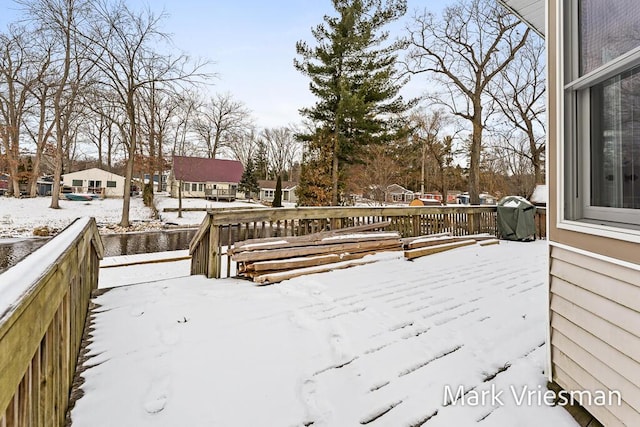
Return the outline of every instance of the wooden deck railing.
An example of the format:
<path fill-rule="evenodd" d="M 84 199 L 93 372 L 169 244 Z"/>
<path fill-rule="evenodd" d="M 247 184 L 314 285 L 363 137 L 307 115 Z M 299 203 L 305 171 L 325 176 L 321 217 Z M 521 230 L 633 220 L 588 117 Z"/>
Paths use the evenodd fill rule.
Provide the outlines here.
<path fill-rule="evenodd" d="M 397 231 L 404 237 L 415 236 L 447 232 L 457 236 L 479 233 L 489 233 L 497 236 L 495 206 L 441 207 L 317 207 L 266 209 L 253 209 L 214 211 L 208 213 L 191 243 L 189 252 L 192 256 L 191 275 L 203 274 L 210 278 L 221 278 L 223 247 L 250 238 L 302 235 L 329 229 L 334 229 L 386 221 L 391 221 L 391 225 L 385 229 Z M 230 262 L 226 262 L 226 277 L 230 276 Z"/>
<path fill-rule="evenodd" d="M 91 217 L 77 220 L 44 246 L 7 271 L 0 275 L 0 426 L 63 426 L 78 353 L 83 333 L 91 291 L 97 287 L 99 263 L 103 253 L 103 247 L 95 222 Z"/>

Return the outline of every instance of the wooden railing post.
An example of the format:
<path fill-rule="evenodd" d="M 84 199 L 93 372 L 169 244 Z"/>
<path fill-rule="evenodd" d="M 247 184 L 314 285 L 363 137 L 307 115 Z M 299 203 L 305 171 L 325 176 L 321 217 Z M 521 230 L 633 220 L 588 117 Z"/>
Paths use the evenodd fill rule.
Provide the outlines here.
<path fill-rule="evenodd" d="M 421 219 L 420 215 L 414 215 L 412 218 L 412 235 L 413 237 L 422 235 L 421 234 L 421 225 L 420 223 Z"/>
<path fill-rule="evenodd" d="M 220 278 L 221 272 L 221 265 L 220 240 L 220 227 L 216 225 L 210 224 L 209 237 L 209 250 L 208 259 L 207 278 Z"/>

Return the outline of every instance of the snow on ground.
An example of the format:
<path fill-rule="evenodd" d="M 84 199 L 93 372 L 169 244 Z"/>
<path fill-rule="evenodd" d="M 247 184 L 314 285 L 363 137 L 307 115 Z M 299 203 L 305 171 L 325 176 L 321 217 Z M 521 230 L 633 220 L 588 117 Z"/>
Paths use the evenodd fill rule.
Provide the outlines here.
<path fill-rule="evenodd" d="M 161 221 L 166 224 L 177 225 L 187 227 L 196 227 L 201 224 L 206 214 L 206 211 L 183 211 L 180 219 L 177 212 L 164 212 L 165 208 L 178 208 L 178 199 L 168 197 L 166 193 L 156 195 L 156 206 L 159 212 Z M 204 209 L 231 208 L 264 208 L 264 206 L 256 202 L 242 201 L 227 202 L 223 201 L 218 202 L 199 198 L 186 198 L 182 200 L 182 208 L 193 209 L 193 208 Z"/>
<path fill-rule="evenodd" d="M 51 197 L 24 198 L 20 199 L 5 197 L 0 197 L 0 237 L 10 237 L 31 236 L 34 228 L 43 226 L 47 226 L 56 231 L 63 229 L 77 218 L 87 216 L 95 217 L 97 222 L 100 227 L 120 222 L 122 213 L 122 199 L 98 199 L 87 202 L 60 200 L 60 209 L 50 209 Z M 151 217 L 151 210 L 143 205 L 141 198 L 131 198 L 130 221 L 148 221 Z"/>
<path fill-rule="evenodd" d="M 109 288 L 119 286 L 125 286 L 140 283 L 157 281 L 182 277 L 186 277 L 190 275 L 190 259 L 180 259 L 181 258 L 189 257 L 189 250 L 181 250 L 179 251 L 160 252 L 154 253 L 117 256 L 104 258 L 100 263 L 100 273 L 99 288 Z M 178 260 L 180 261 L 168 262 L 166 260 Z"/>
<path fill-rule="evenodd" d="M 160 220 L 152 220 L 153 213 L 150 208 L 145 207 L 140 196 L 131 198 L 129 219 L 135 225 L 129 230 L 122 229 L 116 225 L 121 221 L 123 200 L 118 198 L 98 199 L 85 202 L 60 199 L 60 209 L 50 209 L 51 197 L 24 198 L 20 199 L 5 197 L 0 197 L 0 238 L 28 237 L 33 235 L 33 230 L 38 227 L 47 226 L 55 234 L 79 217 L 88 216 L 95 217 L 101 233 L 108 233 L 132 231 L 141 231 L 149 229 L 161 229 L 168 225 L 172 226 L 177 225 L 184 227 L 197 227 L 201 224 L 206 212 L 202 211 L 192 212 L 183 212 L 183 218 L 177 218 L 177 212 L 162 212 L 166 208 L 178 208 L 178 199 L 171 198 L 165 193 L 160 193 L 155 195 L 155 202 L 160 214 Z M 263 207 L 261 204 L 245 202 L 222 202 L 208 201 L 204 199 L 183 199 L 183 207 L 208 209 L 215 208 L 240 208 Z"/>
<path fill-rule="evenodd" d="M 139 426 L 356 426 L 475 426 L 577 426 L 563 409 L 533 402 L 516 405 L 516 396 L 530 390 L 535 398 L 545 390 L 546 271 L 546 242 L 505 242 L 489 247 L 471 246 L 410 261 L 393 259 L 350 269 L 301 277 L 263 288 L 237 279 L 210 280 L 198 275 L 114 288 L 95 298 L 93 334 L 82 387 L 85 395 L 77 401 L 71 415 L 74 426 L 134 425 Z M 493 388 L 498 398 L 477 406 L 469 399 Z M 447 402 L 447 389 L 455 396 L 460 386 L 467 404 Z M 148 265 L 149 279 L 155 280 L 158 266 Z M 101 279 L 112 269 L 101 269 Z M 145 278 L 144 267 L 135 274 Z"/>

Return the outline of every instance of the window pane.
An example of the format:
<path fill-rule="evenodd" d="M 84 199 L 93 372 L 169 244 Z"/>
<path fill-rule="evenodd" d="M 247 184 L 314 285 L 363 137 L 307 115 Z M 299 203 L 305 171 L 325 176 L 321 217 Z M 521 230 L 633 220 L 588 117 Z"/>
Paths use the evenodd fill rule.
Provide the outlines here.
<path fill-rule="evenodd" d="M 72 180 L 72 186 L 77 187 L 82 187 L 83 185 L 83 180 L 74 180 L 76 179 Z"/>
<path fill-rule="evenodd" d="M 591 94 L 591 206 L 640 209 L 640 66 L 634 69 L 612 78 L 592 88 Z"/>
<path fill-rule="evenodd" d="M 110 188 L 115 188 L 117 185 L 116 181 L 107 181 L 106 184 L 107 187 Z"/>
<path fill-rule="evenodd" d="M 594 0 L 581 0 L 579 14 L 580 30 L 580 74 L 583 75 L 591 71 L 640 45 L 640 7 L 638 7 L 638 0 L 616 0 L 612 1 Z"/>

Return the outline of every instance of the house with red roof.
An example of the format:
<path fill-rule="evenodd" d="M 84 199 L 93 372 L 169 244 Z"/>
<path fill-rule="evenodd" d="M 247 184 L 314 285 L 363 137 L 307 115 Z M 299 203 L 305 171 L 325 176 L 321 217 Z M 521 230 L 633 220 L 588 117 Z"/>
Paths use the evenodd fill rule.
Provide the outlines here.
<path fill-rule="evenodd" d="M 181 189 L 181 197 L 190 198 L 206 198 L 214 200 L 233 200 L 244 194 L 238 192 L 237 188 L 243 173 L 243 166 L 241 162 L 234 160 L 179 156 L 174 156 L 168 184 L 171 197 L 178 197 Z"/>

